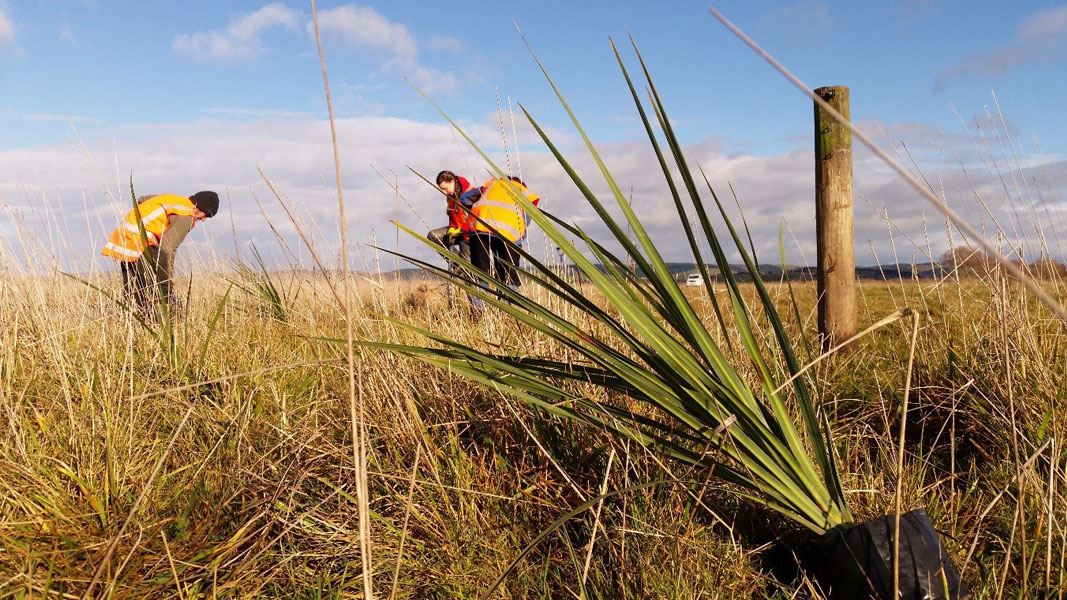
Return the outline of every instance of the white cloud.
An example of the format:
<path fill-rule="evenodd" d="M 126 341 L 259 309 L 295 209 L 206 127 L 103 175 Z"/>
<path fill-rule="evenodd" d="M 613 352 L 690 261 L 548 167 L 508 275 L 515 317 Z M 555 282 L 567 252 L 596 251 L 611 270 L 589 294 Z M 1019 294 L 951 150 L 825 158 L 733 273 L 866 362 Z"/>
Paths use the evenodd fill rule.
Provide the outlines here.
<path fill-rule="evenodd" d="M 172 42 L 172 49 L 177 53 L 201 62 L 240 62 L 262 54 L 268 49 L 260 36 L 267 30 L 278 27 L 293 29 L 298 27 L 299 13 L 280 3 L 271 3 L 254 12 L 243 15 L 235 19 L 223 30 L 176 35 Z"/>
<path fill-rule="evenodd" d="M 415 38 L 404 24 L 391 22 L 372 8 L 353 5 L 347 5 L 320 11 L 318 15 L 320 31 L 324 37 L 333 37 L 357 50 L 369 52 L 377 56 L 411 65 L 416 61 L 418 49 Z"/>
<path fill-rule="evenodd" d="M 14 119 L 38 122 L 60 122 L 83 123 L 98 123 L 102 121 L 98 118 L 70 114 L 50 113 L 24 113 L 8 111 L 0 111 L 0 119 Z"/>
<path fill-rule="evenodd" d="M 349 48 L 378 60 L 380 68 L 384 71 L 401 74 L 410 78 L 424 91 L 431 93 L 451 93 L 458 85 L 458 80 L 453 74 L 441 72 L 420 64 L 418 44 L 415 37 L 404 24 L 390 21 L 372 8 L 353 5 L 346 5 L 319 11 L 319 26 L 323 37 L 340 43 Z"/>
<path fill-rule="evenodd" d="M 996 77 L 1031 63 L 1059 63 L 1067 59 L 1067 4 L 1039 11 L 1030 16 L 1017 27 L 1015 34 L 1009 43 L 990 52 L 973 55 L 958 64 L 939 73 L 934 84 L 934 92 L 940 92 L 953 80 L 974 76 L 985 76 Z"/>
<path fill-rule="evenodd" d="M 272 224 L 287 236 L 287 243 L 298 248 L 302 244 L 256 171 L 260 167 L 295 204 L 303 217 L 316 224 L 316 238 L 326 256 L 333 256 L 330 245 L 336 242 L 336 193 L 333 188 L 333 162 L 328 121 L 307 118 L 280 118 L 265 120 L 209 120 L 160 126 L 127 127 L 117 132 L 117 153 L 107 141 L 87 139 L 88 154 L 76 142 L 34 149 L 0 149 L 0 231 L 6 236 L 18 222 L 41 238 L 41 243 L 59 242 L 63 263 L 82 269 L 111 265 L 97 257 L 99 246 L 127 205 L 129 173 L 133 173 L 138 194 L 169 192 L 190 194 L 200 189 L 216 189 L 226 202 L 220 218 L 208 223 L 187 247 L 209 254 L 233 255 L 229 216 L 232 210 L 238 244 L 253 241 L 265 251 L 279 247 L 252 196 L 253 192 L 270 212 Z M 371 164 L 401 173 L 401 192 L 410 198 L 414 211 L 406 210 L 401 219 L 417 229 L 442 219 L 438 195 L 404 168 L 409 164 L 432 177 L 437 171 L 463 163 L 448 125 L 391 118 L 352 118 L 337 121 L 353 238 L 368 244 L 373 238 L 394 239 L 395 230 L 388 220 L 395 217 L 393 193 L 371 168 Z M 475 125 L 470 128 L 482 138 L 492 139 L 490 130 Z M 22 254 L 14 252 L 0 259 L 0 272 L 8 261 Z M 55 214 L 65 215 L 61 222 L 49 217 Z M 415 243 L 405 249 L 418 250 Z"/>
<path fill-rule="evenodd" d="M 424 92 L 431 94 L 439 92 L 446 93 L 450 93 L 456 89 L 458 85 L 457 79 L 454 74 L 441 72 L 437 70 L 416 65 L 410 72 L 411 80 Z"/>
<path fill-rule="evenodd" d="M 323 38 L 371 59 L 381 71 L 408 77 L 425 91 L 449 93 L 459 87 L 456 75 L 439 71 L 420 63 L 418 41 L 406 25 L 390 20 L 372 8 L 350 4 L 318 11 L 319 28 Z M 295 11 L 278 2 L 264 6 L 257 11 L 237 17 L 223 30 L 176 35 L 171 44 L 174 52 L 202 62 L 236 63 L 253 58 L 266 52 L 269 48 L 262 38 L 265 32 L 273 28 L 296 29 L 302 17 Z M 430 46 L 437 48 L 459 49 L 460 42 L 452 38 L 434 37 Z M 306 26 L 309 35 L 313 36 L 313 23 L 308 19 Z"/>
<path fill-rule="evenodd" d="M 464 46 L 463 42 L 459 39 L 453 37 L 440 35 L 434 35 L 429 39 L 428 46 L 431 51 L 443 53 L 454 53 L 463 50 Z"/>
<path fill-rule="evenodd" d="M 91 259 L 100 267 L 111 264 L 97 257 L 99 245 L 126 207 L 129 174 L 133 172 L 138 193 L 188 193 L 213 188 L 225 197 L 223 211 L 190 238 L 185 266 L 194 255 L 217 258 L 216 267 L 227 268 L 235 247 L 251 242 L 278 262 L 282 253 L 269 225 L 273 224 L 293 249 L 303 246 L 256 171 L 262 167 L 310 226 L 322 257 L 335 257 L 337 229 L 329 124 L 321 118 L 281 116 L 249 120 L 218 119 L 125 128 L 113 134 L 119 141 L 116 153 L 106 135 L 100 140 L 87 140 L 88 154 L 76 143 L 34 149 L 0 150 L 0 232 L 8 232 L 18 223 L 41 238 L 41 244 L 57 244 L 64 262 L 85 269 Z M 372 242 L 392 248 L 397 235 L 389 220 L 394 218 L 418 231 L 442 225 L 445 217 L 440 196 L 405 168 L 409 165 L 427 177 L 448 168 L 474 181 L 483 181 L 488 170 L 445 124 L 383 117 L 359 117 L 337 121 L 351 235 L 366 257 Z M 729 182 L 740 198 L 759 256 L 772 263 L 778 260 L 778 228 L 783 222 L 789 262 L 814 261 L 813 171 L 810 147 L 763 157 L 737 152 L 724 140 L 712 139 L 686 147 L 687 154 L 709 174 L 721 198 L 730 204 Z M 1013 234 L 1013 212 L 1033 231 L 1030 220 L 1067 232 L 1059 199 L 1067 196 L 1067 161 L 1062 157 L 1043 157 L 1022 165 L 1017 178 L 1010 168 L 997 173 L 970 163 L 967 175 L 949 163 L 932 163 L 922 158 L 928 179 L 945 188 L 947 200 L 978 227 L 994 228 L 990 213 Z M 946 249 L 943 221 L 912 191 L 868 153 L 858 149 L 855 160 L 857 254 L 861 265 L 898 260 L 923 260 L 928 231 L 933 256 Z M 564 219 L 588 227 L 595 239 L 606 240 L 608 233 L 548 151 L 534 144 L 528 126 L 520 128 L 521 156 L 513 146 L 505 160 L 495 117 L 463 125 L 503 166 L 509 163 L 520 174 L 543 199 L 546 208 Z M 688 250 L 672 204 L 647 142 L 626 142 L 598 145 L 606 163 L 628 196 L 631 189 L 635 208 L 667 260 L 686 260 Z M 596 166 L 573 135 L 548 132 L 597 196 L 610 203 L 611 195 Z M 401 235 L 400 251 L 426 258 L 431 256 L 415 241 Z M 377 167 L 391 180 L 396 173 L 403 196 L 399 201 L 373 168 Z M 540 233 L 531 235 L 531 250 L 539 256 L 547 247 Z M 888 207 L 896 244 L 891 245 L 881 208 Z M 268 211 L 270 224 L 260 214 L 253 193 Z M 1046 205 L 1025 194 L 1049 198 Z M 393 260 L 382 257 L 384 268 L 392 268 Z M 1021 182 L 1007 190 L 1004 179 Z M 1050 226 L 1048 213 L 1061 220 Z"/>
<path fill-rule="evenodd" d="M 0 49 L 13 45 L 15 40 L 16 32 L 14 24 L 7 12 L 6 6 L 0 3 Z"/>
<path fill-rule="evenodd" d="M 73 32 L 72 28 L 68 25 L 62 25 L 59 31 L 59 35 L 61 40 L 71 46 L 76 47 L 77 45 L 77 40 Z"/>
<path fill-rule="evenodd" d="M 209 115 L 221 117 L 229 117 L 237 119 L 280 119 L 303 118 L 312 116 L 311 113 L 280 109 L 256 109 L 220 106 L 203 109 L 199 112 Z"/>

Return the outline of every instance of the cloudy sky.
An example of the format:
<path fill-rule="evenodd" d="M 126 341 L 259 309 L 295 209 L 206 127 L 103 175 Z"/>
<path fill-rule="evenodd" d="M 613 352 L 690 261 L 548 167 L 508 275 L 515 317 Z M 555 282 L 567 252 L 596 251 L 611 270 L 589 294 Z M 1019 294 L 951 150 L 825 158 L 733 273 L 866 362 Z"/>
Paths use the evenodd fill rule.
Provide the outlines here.
<path fill-rule="evenodd" d="M 520 173 L 554 213 L 601 233 L 575 189 L 521 116 L 519 102 L 530 110 L 599 192 L 606 188 L 515 28 L 522 28 L 670 260 L 688 258 L 673 211 L 608 42 L 635 36 L 693 163 L 701 165 L 727 197 L 733 186 L 764 260 L 777 260 L 780 231 L 790 263 L 814 261 L 812 110 L 808 100 L 709 16 L 707 2 L 343 2 L 321 0 L 319 17 L 332 88 L 352 239 L 427 257 L 427 251 L 395 231 L 391 218 L 418 230 L 445 224 L 441 199 L 410 170 L 432 177 L 445 168 L 482 180 L 487 168 L 413 87 L 428 93 L 505 167 Z M 139 194 L 217 189 L 224 198 L 224 210 L 191 236 L 186 252 L 228 261 L 254 244 L 275 261 L 308 259 L 266 179 L 288 201 L 330 261 L 336 257 L 337 201 L 326 107 L 308 4 L 297 0 L 261 1 L 0 0 L 0 268 L 13 269 L 43 255 L 67 268 L 114 268 L 96 255 L 109 230 L 128 206 L 130 174 Z M 853 120 L 980 228 L 1034 251 L 1042 234 L 1054 254 L 1064 257 L 1060 239 L 1067 235 L 1067 3 L 1011 2 L 980 9 L 970 2 L 907 0 L 880 3 L 722 0 L 717 7 L 810 85 L 850 85 Z M 949 243 L 944 221 L 865 151 L 857 150 L 855 166 L 857 249 L 860 264 L 916 259 L 943 251 Z M 374 262 L 374 253 L 358 245 L 355 260 Z M 535 252 L 546 245 L 534 236 Z"/>

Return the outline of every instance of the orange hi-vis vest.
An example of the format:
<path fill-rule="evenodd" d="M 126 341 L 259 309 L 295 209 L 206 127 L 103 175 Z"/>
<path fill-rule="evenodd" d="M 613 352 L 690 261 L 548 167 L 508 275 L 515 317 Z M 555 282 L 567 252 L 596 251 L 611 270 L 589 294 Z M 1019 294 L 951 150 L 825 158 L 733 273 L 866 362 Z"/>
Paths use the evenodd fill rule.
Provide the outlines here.
<path fill-rule="evenodd" d="M 151 197 L 139 203 L 136 210 L 131 210 L 116 229 L 110 234 L 109 239 L 102 251 L 103 255 L 125 262 L 137 261 L 145 250 L 138 222 L 138 213 L 149 246 L 156 246 L 169 225 L 170 216 L 193 216 L 195 207 L 189 198 L 171 194 L 164 194 Z"/>
<path fill-rule="evenodd" d="M 474 231 L 492 233 L 490 226 L 514 243 L 525 236 L 526 222 L 523 210 L 515 200 L 513 194 L 522 193 L 534 204 L 539 198 L 528 191 L 526 187 L 516 181 L 493 179 L 482 186 L 483 191 L 479 199 L 471 208 L 471 213 L 479 219 L 474 226 Z"/>

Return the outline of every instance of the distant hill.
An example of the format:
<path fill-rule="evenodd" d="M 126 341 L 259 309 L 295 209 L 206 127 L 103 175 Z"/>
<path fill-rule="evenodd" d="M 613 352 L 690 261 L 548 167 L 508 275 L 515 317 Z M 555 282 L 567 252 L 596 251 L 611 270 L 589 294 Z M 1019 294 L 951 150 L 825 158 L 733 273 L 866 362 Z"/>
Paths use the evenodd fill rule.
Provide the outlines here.
<path fill-rule="evenodd" d="M 932 278 L 943 271 L 951 271 L 937 262 L 912 264 L 891 264 L 856 267 L 856 278 L 863 280 L 874 280 L 903 278 L 910 279 L 914 277 L 921 279 Z M 784 273 L 790 280 L 797 281 L 815 280 L 815 267 L 786 265 L 784 269 L 781 265 L 767 264 L 760 264 L 759 271 L 764 280 L 773 281 L 782 279 Z M 386 280 L 396 278 L 405 281 L 424 280 L 433 279 L 434 275 L 418 268 L 404 268 L 397 271 L 386 271 L 381 273 L 381 277 Z M 665 264 L 678 281 L 691 274 L 699 274 L 698 264 L 691 262 L 670 262 Z M 730 268 L 739 281 L 749 281 L 750 278 L 744 264 L 731 264 Z M 719 276 L 719 269 L 714 265 L 707 265 L 708 272 L 713 276 Z M 378 277 L 376 273 L 362 274 L 367 277 Z"/>

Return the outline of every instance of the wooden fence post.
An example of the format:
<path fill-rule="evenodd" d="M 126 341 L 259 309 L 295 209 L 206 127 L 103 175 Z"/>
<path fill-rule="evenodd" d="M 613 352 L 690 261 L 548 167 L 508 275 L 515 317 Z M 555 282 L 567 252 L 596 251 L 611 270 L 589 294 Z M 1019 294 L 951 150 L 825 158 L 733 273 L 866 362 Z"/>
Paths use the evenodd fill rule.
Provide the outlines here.
<path fill-rule="evenodd" d="M 852 143 L 850 130 L 836 121 L 828 112 L 815 103 L 814 112 L 817 261 L 818 325 L 821 345 L 826 349 L 849 338 L 856 333 L 855 271 L 852 186 Z M 850 120 L 849 89 L 843 85 L 817 88 L 813 92 L 846 118 Z"/>

